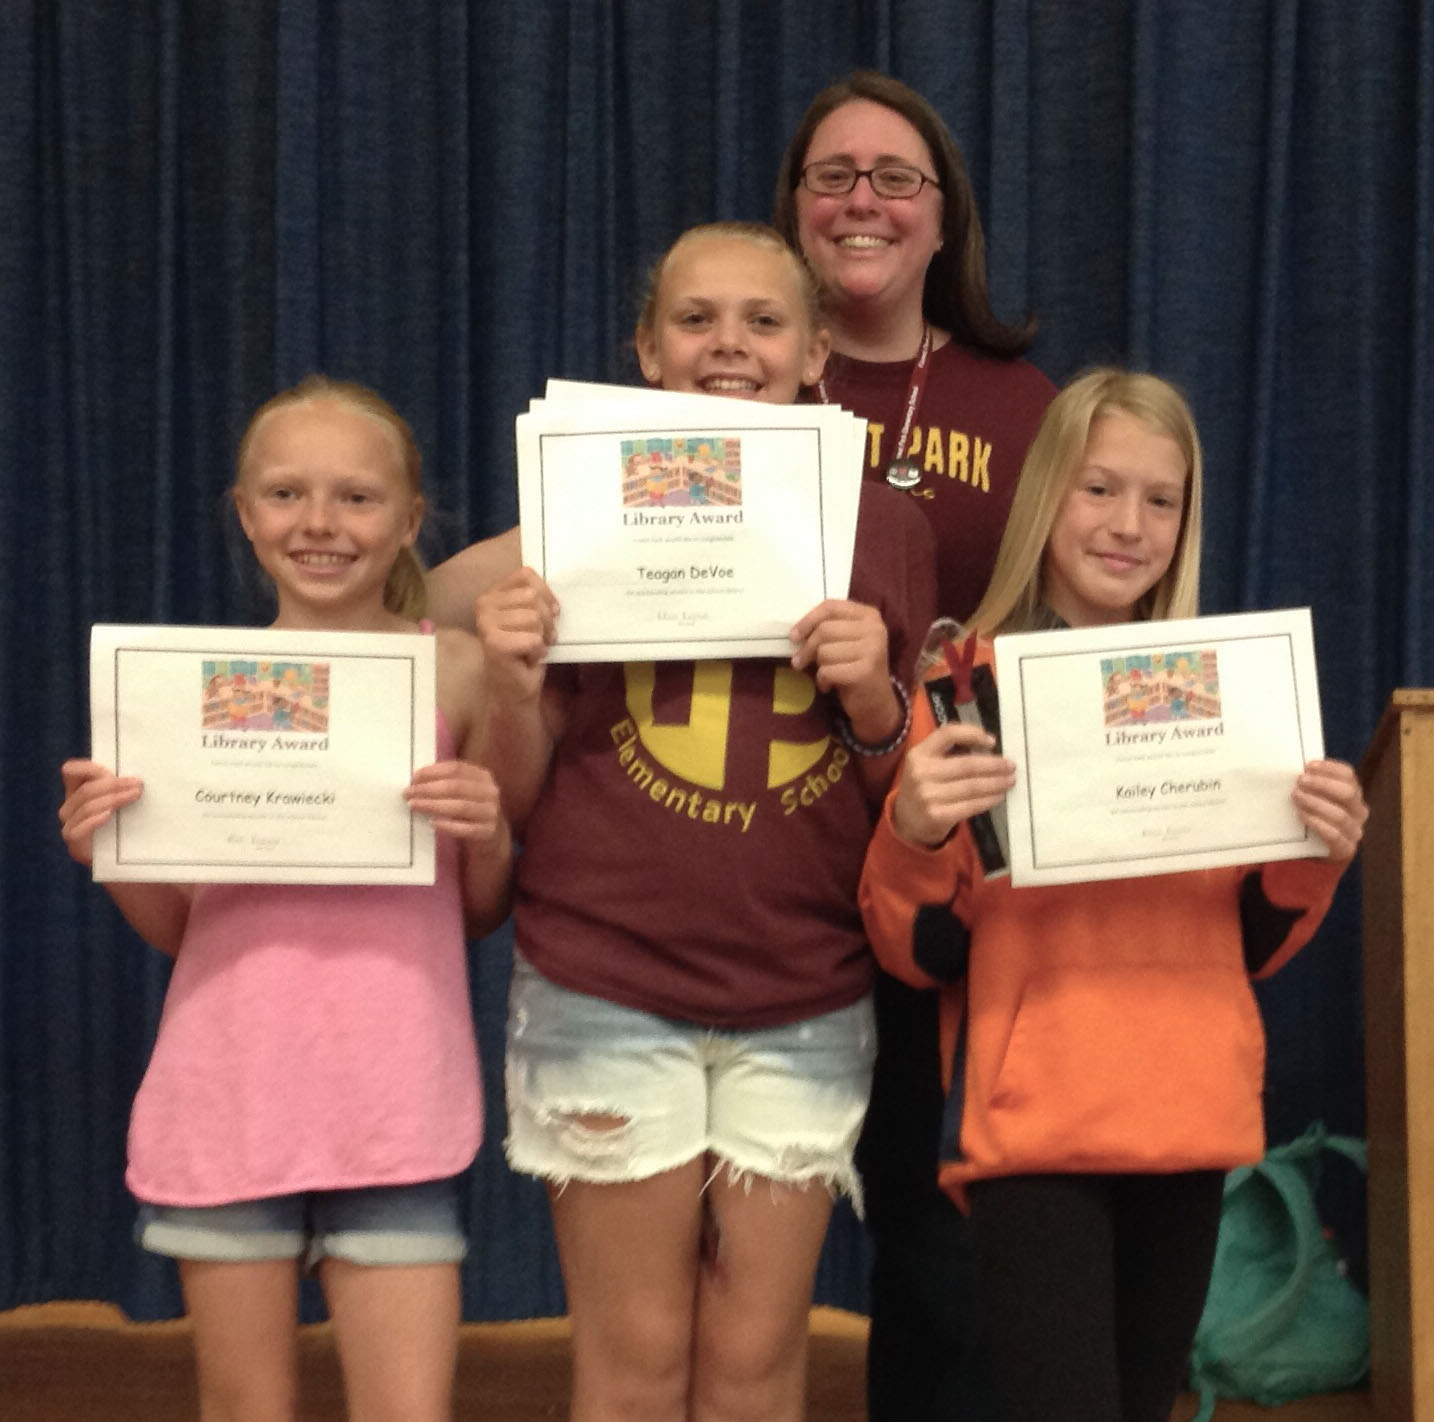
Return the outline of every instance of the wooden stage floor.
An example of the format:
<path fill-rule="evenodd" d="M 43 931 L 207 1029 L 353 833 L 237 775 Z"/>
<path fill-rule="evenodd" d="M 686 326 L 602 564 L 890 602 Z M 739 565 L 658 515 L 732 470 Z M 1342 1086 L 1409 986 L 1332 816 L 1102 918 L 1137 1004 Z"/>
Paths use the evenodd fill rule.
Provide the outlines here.
<path fill-rule="evenodd" d="M 187 1326 L 182 1321 L 134 1325 L 108 1304 L 59 1302 L 0 1313 L 0 1418 L 7 1422 L 192 1422 L 197 1410 Z M 565 1319 L 546 1319 L 512 1323 L 465 1325 L 460 1353 L 454 1417 L 492 1422 L 563 1422 L 569 1383 L 568 1338 Z M 862 1376 L 866 1326 L 864 1318 L 829 1308 L 813 1309 L 808 1416 L 815 1422 L 865 1422 Z M 343 1404 L 336 1358 L 326 1324 L 301 1329 L 302 1415 L 304 1422 L 343 1422 Z M 1221 1403 L 1215 1422 L 1372 1422 L 1367 1393 L 1356 1392 L 1307 1400 L 1274 1410 L 1242 1403 Z M 1172 1422 L 1188 1422 L 1196 1407 L 1188 1397 L 1177 1406 Z"/>

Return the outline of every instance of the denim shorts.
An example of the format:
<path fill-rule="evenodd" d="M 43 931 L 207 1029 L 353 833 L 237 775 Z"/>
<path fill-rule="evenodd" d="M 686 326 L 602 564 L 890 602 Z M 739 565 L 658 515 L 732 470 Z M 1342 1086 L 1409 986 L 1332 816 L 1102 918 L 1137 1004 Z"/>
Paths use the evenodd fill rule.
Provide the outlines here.
<path fill-rule="evenodd" d="M 234 1262 L 302 1258 L 306 1269 L 329 1257 L 365 1266 L 453 1263 L 464 1258 L 466 1243 L 459 1216 L 458 1177 L 407 1185 L 310 1192 L 207 1207 L 181 1207 L 141 1203 L 136 1230 L 136 1241 L 148 1251 L 180 1259 Z"/>
<path fill-rule="evenodd" d="M 664 1018 L 558 987 L 516 954 L 508 1018 L 506 1089 L 509 1125 L 505 1147 L 511 1168 L 559 1185 L 574 1179 L 597 1184 L 641 1180 L 710 1154 L 734 1177 L 799 1185 L 819 1180 L 834 1194 L 846 1193 L 860 1212 L 860 1186 L 852 1157 L 870 1092 L 875 1036 L 871 999 L 791 1025 L 749 1031 L 710 1029 Z M 588 1114 L 621 1117 L 615 1129 L 601 1129 L 575 1119 Z"/>

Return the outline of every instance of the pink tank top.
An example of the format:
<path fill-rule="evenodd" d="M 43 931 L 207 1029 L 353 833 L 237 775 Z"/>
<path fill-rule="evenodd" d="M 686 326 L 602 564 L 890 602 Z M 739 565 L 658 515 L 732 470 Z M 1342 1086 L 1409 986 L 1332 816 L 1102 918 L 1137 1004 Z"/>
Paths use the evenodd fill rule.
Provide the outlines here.
<path fill-rule="evenodd" d="M 127 1185 L 139 1199 L 153 1203 L 202 1206 L 312 1190 L 410 1183 L 456 1174 L 472 1161 L 482 1138 L 481 1087 L 468 984 L 457 841 L 440 834 L 436 883 L 431 886 L 198 885 L 166 997 L 154 1051 L 136 1098 L 129 1131 Z M 439 759 L 454 756 L 454 740 L 440 712 L 437 729 Z"/>

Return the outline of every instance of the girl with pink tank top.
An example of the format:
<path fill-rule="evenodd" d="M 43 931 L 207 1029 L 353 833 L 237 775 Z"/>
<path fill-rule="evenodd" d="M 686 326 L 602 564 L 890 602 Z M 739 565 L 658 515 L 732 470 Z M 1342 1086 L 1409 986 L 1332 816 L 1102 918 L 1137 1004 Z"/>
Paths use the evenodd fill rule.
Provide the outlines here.
<path fill-rule="evenodd" d="M 486 933 L 506 915 L 513 848 L 494 779 L 479 761 L 484 715 L 481 648 L 472 634 L 423 622 L 423 575 L 413 548 L 421 519 L 420 456 L 409 426 L 385 400 L 364 387 L 312 376 L 258 408 L 239 446 L 234 497 L 241 524 L 277 595 L 276 628 L 434 634 L 437 638 L 437 763 L 416 771 L 404 797 L 440 831 L 433 886 L 105 884 L 132 928 L 175 961 L 157 1039 L 131 1118 L 127 1183 L 141 1203 L 140 1243 L 176 1258 L 195 1337 L 202 1414 L 294 1418 L 296 1407 L 294 1332 L 299 1268 L 315 1263 L 332 1318 L 351 1412 L 417 1421 L 449 1417 L 460 1313 L 459 1265 L 464 1249 L 454 1177 L 471 1163 L 481 1141 L 483 1102 L 468 991 L 465 933 Z M 85 759 L 63 765 L 62 833 L 73 858 L 90 864 L 94 831 L 142 794 L 142 782 Z"/>

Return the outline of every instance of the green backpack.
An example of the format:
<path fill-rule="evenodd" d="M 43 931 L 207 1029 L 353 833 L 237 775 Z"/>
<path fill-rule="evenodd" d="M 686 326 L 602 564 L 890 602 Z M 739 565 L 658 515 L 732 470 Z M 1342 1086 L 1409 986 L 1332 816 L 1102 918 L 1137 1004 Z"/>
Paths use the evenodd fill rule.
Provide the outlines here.
<path fill-rule="evenodd" d="M 1369 1365 L 1368 1300 L 1345 1275 L 1333 1242 L 1325 1235 L 1313 1198 L 1322 1155 L 1328 1149 L 1366 1170 L 1366 1147 L 1359 1139 L 1330 1135 L 1317 1123 L 1291 1143 L 1271 1149 L 1259 1164 L 1230 1172 L 1225 1182 L 1217 1247 L 1209 1292 L 1192 1348 L 1189 1382 L 1202 1401 L 1195 1422 L 1210 1422 L 1217 1398 L 1241 1398 L 1272 1406 L 1300 1397 L 1354 1387 L 1367 1376 Z"/>

